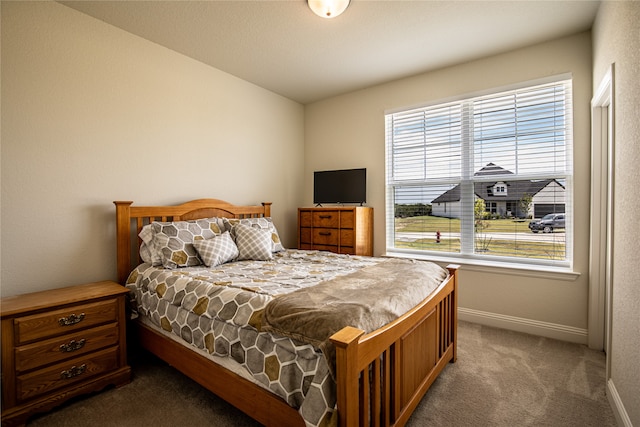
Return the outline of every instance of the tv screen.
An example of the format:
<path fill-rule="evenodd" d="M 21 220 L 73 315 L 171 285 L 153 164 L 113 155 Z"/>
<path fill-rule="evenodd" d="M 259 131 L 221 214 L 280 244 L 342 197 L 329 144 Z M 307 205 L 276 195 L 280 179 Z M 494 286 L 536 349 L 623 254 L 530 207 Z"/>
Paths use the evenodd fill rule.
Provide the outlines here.
<path fill-rule="evenodd" d="M 314 172 L 314 204 L 333 203 L 355 203 L 362 204 L 366 202 L 366 168 L 356 169 L 321 171 Z"/>

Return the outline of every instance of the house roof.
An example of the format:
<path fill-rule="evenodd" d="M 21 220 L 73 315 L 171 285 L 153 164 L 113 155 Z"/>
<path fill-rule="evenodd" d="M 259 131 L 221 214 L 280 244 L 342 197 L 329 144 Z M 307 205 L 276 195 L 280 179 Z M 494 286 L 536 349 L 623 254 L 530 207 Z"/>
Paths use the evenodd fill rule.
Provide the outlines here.
<path fill-rule="evenodd" d="M 525 195 L 534 196 L 552 182 L 554 182 L 563 188 L 565 187 L 554 179 L 536 180 L 525 180 L 509 181 L 505 179 L 488 182 L 478 182 L 474 184 L 474 194 L 478 197 L 486 201 L 520 201 Z M 513 175 L 513 173 L 492 163 L 491 162 L 474 174 L 474 176 L 501 175 Z M 445 192 L 441 195 L 433 200 L 432 203 L 456 202 L 460 201 L 460 185 L 456 185 L 455 187 Z M 493 195 L 493 187 L 500 182 L 504 182 L 507 187 L 506 195 Z"/>
<path fill-rule="evenodd" d="M 513 173 L 512 172 L 494 164 L 495 163 L 489 163 L 484 167 L 482 168 L 473 175 L 477 176 L 496 175 L 509 174 L 513 175 Z"/>

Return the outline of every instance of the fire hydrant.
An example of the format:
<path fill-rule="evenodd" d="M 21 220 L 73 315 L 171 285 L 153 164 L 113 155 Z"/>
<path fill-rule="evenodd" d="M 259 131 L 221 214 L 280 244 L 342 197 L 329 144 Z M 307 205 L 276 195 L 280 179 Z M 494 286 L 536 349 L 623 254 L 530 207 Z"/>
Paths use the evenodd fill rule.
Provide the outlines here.
<path fill-rule="evenodd" d="M 436 243 L 440 243 L 441 234 L 439 230 L 437 231 L 436 232 Z"/>

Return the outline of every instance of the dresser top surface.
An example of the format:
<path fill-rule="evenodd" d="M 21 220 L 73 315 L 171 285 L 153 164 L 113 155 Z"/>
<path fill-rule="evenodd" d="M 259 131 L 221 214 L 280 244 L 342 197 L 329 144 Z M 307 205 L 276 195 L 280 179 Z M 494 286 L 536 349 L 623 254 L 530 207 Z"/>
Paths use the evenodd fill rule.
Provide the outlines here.
<path fill-rule="evenodd" d="M 297 209 L 300 211 L 326 211 L 347 210 L 362 210 L 373 209 L 372 207 L 364 206 L 324 206 L 320 207 L 302 207 Z"/>

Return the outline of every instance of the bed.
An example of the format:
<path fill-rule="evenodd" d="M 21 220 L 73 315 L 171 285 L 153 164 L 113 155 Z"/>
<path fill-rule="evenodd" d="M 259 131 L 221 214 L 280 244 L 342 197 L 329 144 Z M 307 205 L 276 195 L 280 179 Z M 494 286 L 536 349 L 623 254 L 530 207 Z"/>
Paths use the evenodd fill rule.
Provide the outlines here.
<path fill-rule="evenodd" d="M 457 311 L 457 265 L 442 269 L 431 263 L 284 249 L 271 218 L 271 202 L 255 206 L 238 206 L 218 199 L 200 199 L 173 206 L 136 206 L 130 201 L 116 201 L 117 269 L 119 282 L 131 289 L 134 333 L 140 345 L 265 426 L 351 426 L 404 425 L 427 390 L 447 364 L 456 360 Z M 367 293 L 357 289 L 356 300 L 365 293 L 380 301 L 373 289 L 398 289 L 399 294 L 388 296 L 398 313 L 371 314 L 368 306 L 340 308 L 336 295 L 354 295 L 353 282 L 374 286 Z M 330 326 L 316 327 L 316 320 L 328 317 L 323 306 L 350 315 L 332 315 Z M 182 227 L 192 232 L 176 247 L 168 243 L 172 234 L 184 236 Z M 319 302 L 322 307 L 296 309 L 299 302 Z M 270 253 L 264 253 L 265 236 L 269 236 Z M 229 238 L 238 245 L 229 250 Z M 430 282 L 428 290 L 417 283 Z M 414 293 L 412 300 L 403 296 Z M 384 276 L 386 283 L 375 279 Z"/>

